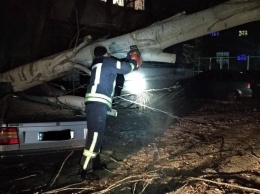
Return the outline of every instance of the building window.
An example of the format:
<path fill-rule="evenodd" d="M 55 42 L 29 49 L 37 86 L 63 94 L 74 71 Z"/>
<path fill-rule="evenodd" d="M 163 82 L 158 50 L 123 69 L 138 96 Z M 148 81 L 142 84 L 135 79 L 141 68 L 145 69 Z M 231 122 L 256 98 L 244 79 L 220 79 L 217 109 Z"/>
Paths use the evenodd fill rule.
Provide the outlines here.
<path fill-rule="evenodd" d="M 239 36 L 247 36 L 248 35 L 248 31 L 246 30 L 239 30 Z"/>
<path fill-rule="evenodd" d="M 124 6 L 124 0 L 113 0 L 113 4 L 115 4 L 119 6 Z M 102 0 L 100 1 L 107 2 L 107 0 L 106 0 Z"/>
<path fill-rule="evenodd" d="M 144 10 L 144 2 L 145 0 L 113 0 L 113 4 L 115 4 L 119 6 L 125 6 L 125 3 L 127 4 L 126 6 L 128 7 L 132 7 L 136 10 Z M 106 0 L 102 0 L 100 1 L 107 2 L 107 0 Z M 127 2 L 129 1 L 129 3 Z"/>
<path fill-rule="evenodd" d="M 209 35 L 213 37 L 219 36 L 219 32 L 213 32 Z"/>
<path fill-rule="evenodd" d="M 146 0 L 136 0 L 135 3 L 135 9 L 138 10 L 144 10 L 144 1 Z"/>
<path fill-rule="evenodd" d="M 124 6 L 124 0 L 113 0 L 113 4 L 116 4 L 120 6 Z"/>

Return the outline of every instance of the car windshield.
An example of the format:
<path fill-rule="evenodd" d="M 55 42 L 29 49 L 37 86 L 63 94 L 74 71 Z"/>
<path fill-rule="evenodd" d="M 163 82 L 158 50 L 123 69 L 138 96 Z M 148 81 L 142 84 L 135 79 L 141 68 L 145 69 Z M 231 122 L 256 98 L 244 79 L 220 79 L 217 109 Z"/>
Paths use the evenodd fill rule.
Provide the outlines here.
<path fill-rule="evenodd" d="M 206 71 L 202 73 L 195 76 L 195 79 L 198 81 L 208 81 L 214 79 L 217 81 L 240 81 L 247 82 L 253 79 L 251 77 L 248 73 L 231 70 L 213 70 L 211 71 Z"/>

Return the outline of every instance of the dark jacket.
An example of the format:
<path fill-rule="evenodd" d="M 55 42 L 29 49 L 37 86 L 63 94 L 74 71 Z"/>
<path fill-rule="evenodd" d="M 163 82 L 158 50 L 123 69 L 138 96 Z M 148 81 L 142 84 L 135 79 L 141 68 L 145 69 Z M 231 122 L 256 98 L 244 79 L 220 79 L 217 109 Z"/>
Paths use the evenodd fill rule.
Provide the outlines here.
<path fill-rule="evenodd" d="M 126 74 L 131 72 L 135 69 L 136 65 L 136 62 L 132 60 L 128 61 L 120 61 L 110 57 L 103 57 L 101 58 L 95 58 L 93 61 L 91 71 L 91 75 L 90 82 L 87 87 L 87 93 L 86 91 L 85 101 L 86 103 L 91 102 L 99 102 L 107 104 L 110 109 L 112 106 L 112 98 L 114 91 L 115 86 L 115 82 L 117 74 Z"/>

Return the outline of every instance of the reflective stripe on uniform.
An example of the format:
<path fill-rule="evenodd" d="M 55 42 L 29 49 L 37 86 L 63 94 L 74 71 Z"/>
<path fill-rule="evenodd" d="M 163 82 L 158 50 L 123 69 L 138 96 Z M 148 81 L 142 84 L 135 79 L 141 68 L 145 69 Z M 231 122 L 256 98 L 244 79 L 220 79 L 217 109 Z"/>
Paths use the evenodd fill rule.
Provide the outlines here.
<path fill-rule="evenodd" d="M 88 150 L 84 149 L 83 154 L 84 156 L 89 157 L 87 156 L 95 157 L 97 154 L 93 152 L 91 152 Z"/>
<path fill-rule="evenodd" d="M 101 73 L 102 63 L 99 63 L 95 64 L 92 68 L 92 69 L 96 68 L 95 77 L 94 84 L 91 88 L 91 93 L 95 93 L 97 89 L 97 86 L 100 82 Z"/>
<path fill-rule="evenodd" d="M 116 78 L 113 83 L 113 90 L 111 96 L 111 98 L 114 96 L 116 83 Z"/>
<path fill-rule="evenodd" d="M 98 63 L 94 65 L 93 64 L 92 69 L 96 68 L 101 65 L 102 65 L 102 63 Z"/>
<path fill-rule="evenodd" d="M 85 150 L 89 152 L 87 153 L 93 153 L 94 155 L 94 152 L 93 152 L 96 145 L 97 140 L 98 136 L 98 133 L 96 132 L 94 132 L 93 139 L 89 150 Z M 90 160 L 90 159 L 94 156 L 88 155 L 87 154 L 85 162 L 83 166 L 84 171 L 86 169 L 88 165 Z M 84 155 L 85 151 L 84 149 L 83 155 L 86 156 Z"/>
<path fill-rule="evenodd" d="M 103 103 L 107 104 L 111 109 L 112 103 L 112 102 L 111 98 L 106 96 L 106 95 L 95 93 L 87 93 L 85 96 L 85 102 L 89 102 L 92 101 L 92 102 L 94 101 Z"/>
<path fill-rule="evenodd" d="M 110 109 L 112 106 L 111 102 L 108 102 L 107 100 L 100 98 L 91 97 L 86 99 L 85 98 L 85 102 L 100 102 L 106 104 Z"/>
<path fill-rule="evenodd" d="M 119 61 L 117 61 L 116 66 L 117 69 L 121 69 L 121 62 Z"/>
<path fill-rule="evenodd" d="M 97 140 L 98 136 L 98 132 L 94 132 L 93 138 L 89 151 L 92 152 L 93 152 L 96 145 Z"/>
<path fill-rule="evenodd" d="M 130 62 L 131 68 L 131 72 L 135 69 L 135 65 L 131 63 Z"/>

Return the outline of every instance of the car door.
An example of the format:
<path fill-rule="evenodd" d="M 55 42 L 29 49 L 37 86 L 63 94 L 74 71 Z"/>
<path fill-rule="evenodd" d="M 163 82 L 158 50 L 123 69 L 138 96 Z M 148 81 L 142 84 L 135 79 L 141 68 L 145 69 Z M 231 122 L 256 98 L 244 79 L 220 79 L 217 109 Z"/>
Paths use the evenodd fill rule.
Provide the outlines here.
<path fill-rule="evenodd" d="M 206 71 L 202 73 L 197 75 L 194 80 L 193 84 L 191 86 L 195 94 L 201 97 L 207 97 L 211 96 L 211 88 L 214 80 L 215 74 L 215 72 L 213 71 Z"/>

